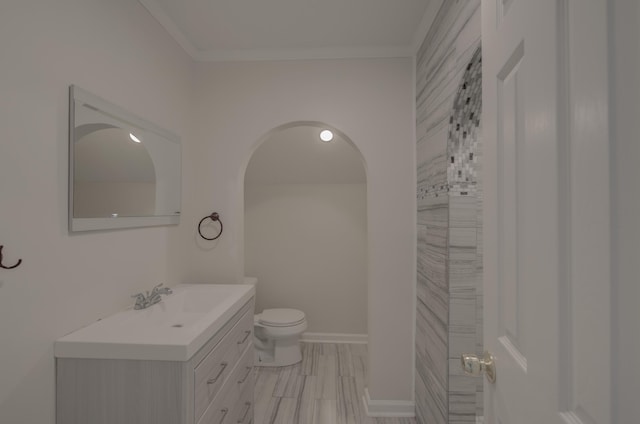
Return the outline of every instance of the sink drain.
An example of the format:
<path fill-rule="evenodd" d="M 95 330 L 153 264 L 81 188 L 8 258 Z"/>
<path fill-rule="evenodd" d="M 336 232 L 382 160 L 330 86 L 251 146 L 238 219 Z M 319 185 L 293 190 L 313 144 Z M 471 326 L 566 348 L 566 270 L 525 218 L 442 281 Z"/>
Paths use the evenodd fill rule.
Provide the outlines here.
<path fill-rule="evenodd" d="M 177 328 L 181 328 L 184 326 L 181 324 L 175 324 L 173 325 L 172 326 L 172 327 Z"/>

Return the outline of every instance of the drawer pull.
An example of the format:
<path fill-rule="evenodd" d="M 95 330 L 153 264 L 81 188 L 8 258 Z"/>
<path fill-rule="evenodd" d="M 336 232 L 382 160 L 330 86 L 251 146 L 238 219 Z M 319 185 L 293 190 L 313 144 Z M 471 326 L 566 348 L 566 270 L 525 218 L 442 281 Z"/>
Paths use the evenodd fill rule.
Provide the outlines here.
<path fill-rule="evenodd" d="M 208 380 L 207 379 L 207 384 L 212 384 L 216 383 L 216 382 L 222 374 L 228 365 L 228 363 L 226 362 L 224 362 L 220 364 L 220 369 L 218 373 L 215 377 Z"/>
<path fill-rule="evenodd" d="M 247 416 L 247 415 L 251 408 L 251 402 L 246 402 L 245 405 L 246 408 L 244 414 L 241 416 L 243 417 L 236 422 L 239 424 L 243 423 Z"/>
<path fill-rule="evenodd" d="M 238 345 L 245 343 L 251 333 L 251 331 L 250 330 L 246 330 L 245 332 L 244 330 L 245 335 L 243 339 L 242 340 L 237 342 Z"/>
<path fill-rule="evenodd" d="M 219 411 L 222 413 L 221 418 L 219 422 L 219 424 L 222 424 L 224 421 L 228 413 L 229 409 L 228 408 L 224 408 Z"/>
<path fill-rule="evenodd" d="M 246 373 L 242 379 L 240 380 L 238 380 L 238 384 L 240 384 L 244 383 L 250 374 L 253 368 L 248 366 L 246 368 Z"/>

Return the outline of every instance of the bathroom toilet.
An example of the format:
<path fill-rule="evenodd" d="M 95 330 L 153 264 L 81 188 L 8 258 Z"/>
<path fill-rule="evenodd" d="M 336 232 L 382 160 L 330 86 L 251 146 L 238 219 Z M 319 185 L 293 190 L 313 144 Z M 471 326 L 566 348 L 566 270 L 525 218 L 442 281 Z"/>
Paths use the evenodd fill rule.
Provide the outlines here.
<path fill-rule="evenodd" d="M 300 310 L 284 308 L 280 309 L 265 309 L 262 313 L 254 315 L 254 330 L 255 366 L 287 366 L 297 363 L 302 360 L 301 350 L 299 342 L 300 336 L 307 328 L 305 314 Z"/>
<path fill-rule="evenodd" d="M 296 309 L 279 308 L 275 309 L 265 309 L 261 313 L 254 315 L 254 332 L 255 366 L 287 366 L 300 362 L 302 358 L 299 340 L 301 335 L 307 328 L 307 322 L 304 312 Z M 244 283 L 256 285 L 257 278 L 247 277 Z"/>

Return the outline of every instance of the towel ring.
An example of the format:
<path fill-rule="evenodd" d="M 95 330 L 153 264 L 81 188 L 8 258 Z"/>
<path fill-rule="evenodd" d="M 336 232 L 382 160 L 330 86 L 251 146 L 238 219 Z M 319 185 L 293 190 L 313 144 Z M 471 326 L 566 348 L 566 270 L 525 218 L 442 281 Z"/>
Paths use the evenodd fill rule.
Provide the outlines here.
<path fill-rule="evenodd" d="M 22 261 L 22 259 L 18 259 L 18 260 L 14 265 L 10 266 L 6 266 L 2 263 L 3 259 L 2 250 L 4 246 L 2 245 L 0 245 L 0 268 L 9 270 L 12 269 L 16 268 L 21 265 Z"/>
<path fill-rule="evenodd" d="M 200 220 L 199 224 L 198 225 L 198 232 L 201 237 L 206 240 L 211 241 L 218 239 L 221 235 L 223 231 L 223 225 L 218 213 L 214 212 L 210 215 L 206 216 Z M 201 230 L 201 226 L 205 220 L 210 219 L 215 222 L 219 222 L 220 226 L 220 228 L 219 233 L 215 236 L 211 238 L 204 236 Z"/>

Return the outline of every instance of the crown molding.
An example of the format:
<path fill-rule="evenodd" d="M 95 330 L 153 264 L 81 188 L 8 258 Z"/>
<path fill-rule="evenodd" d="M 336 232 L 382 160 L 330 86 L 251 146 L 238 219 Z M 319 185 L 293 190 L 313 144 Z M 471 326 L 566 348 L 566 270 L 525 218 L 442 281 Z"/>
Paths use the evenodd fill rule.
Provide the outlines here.
<path fill-rule="evenodd" d="M 289 49 L 263 49 L 203 50 L 197 49 L 188 38 L 158 4 L 155 0 L 138 0 L 144 7 L 176 41 L 193 60 L 201 62 L 261 61 L 280 60 L 350 59 L 359 58 L 383 58 L 414 57 L 427 33 L 443 0 L 431 0 L 424 14 L 418 30 L 415 35 L 413 44 L 408 46 L 347 46 Z"/>
<path fill-rule="evenodd" d="M 138 0 L 147 10 L 176 41 L 183 49 L 186 53 L 194 59 L 198 56 L 198 51 L 179 28 L 175 24 L 171 18 L 165 13 L 155 0 Z"/>
<path fill-rule="evenodd" d="M 330 47 L 298 49 L 260 49 L 230 50 L 218 51 L 214 50 L 197 52 L 193 58 L 198 61 L 207 62 L 241 61 L 300 60 L 335 59 L 374 58 L 385 58 L 412 57 L 414 53 L 411 47 Z"/>

